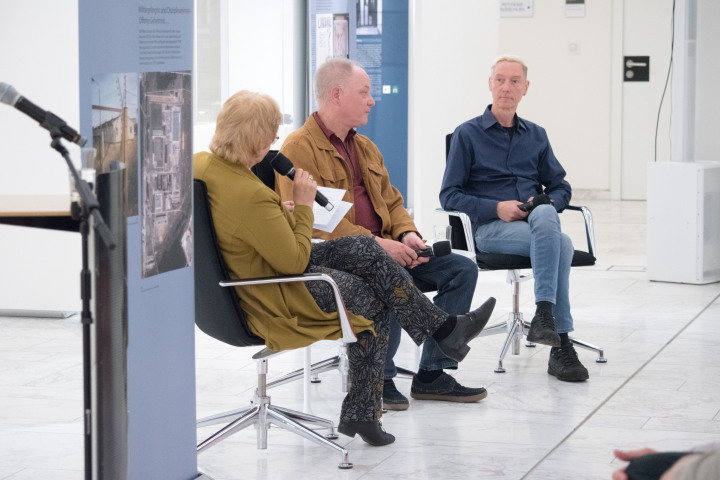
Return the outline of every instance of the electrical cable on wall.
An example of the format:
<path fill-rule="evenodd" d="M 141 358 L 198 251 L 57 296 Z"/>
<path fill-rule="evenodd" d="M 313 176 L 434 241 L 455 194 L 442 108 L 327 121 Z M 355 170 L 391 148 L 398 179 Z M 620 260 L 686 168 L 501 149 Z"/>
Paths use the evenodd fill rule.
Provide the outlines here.
<path fill-rule="evenodd" d="M 657 162 L 657 143 L 661 111 L 673 67 L 674 50 L 675 16 L 675 12 L 676 0 L 673 0 L 672 7 L 671 32 L 671 42 L 670 59 L 666 79 L 658 110 L 656 124 L 654 148 L 654 162 Z M 671 104 L 670 118 L 672 118 L 672 106 Z M 672 143 L 672 138 L 669 139 Z"/>

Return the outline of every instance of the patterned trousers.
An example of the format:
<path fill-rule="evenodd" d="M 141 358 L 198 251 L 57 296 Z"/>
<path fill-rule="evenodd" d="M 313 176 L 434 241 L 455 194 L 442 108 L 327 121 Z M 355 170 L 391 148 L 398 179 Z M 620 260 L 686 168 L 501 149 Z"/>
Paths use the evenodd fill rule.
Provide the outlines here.
<path fill-rule="evenodd" d="M 368 421 L 381 417 L 383 372 L 389 337 L 389 314 L 393 315 L 415 343 L 420 345 L 447 320 L 448 314 L 439 309 L 421 292 L 416 288 L 412 280 L 373 238 L 365 236 L 349 236 L 313 245 L 307 272 L 329 274 L 338 285 L 347 309 L 353 313 L 374 321 L 375 336 L 370 332 L 359 333 L 357 342 L 348 344 L 348 356 L 352 381 L 350 389 L 343 402 L 340 420 Z M 336 311 L 331 288 L 322 282 L 309 282 L 305 284 L 320 308 L 326 312 Z"/>

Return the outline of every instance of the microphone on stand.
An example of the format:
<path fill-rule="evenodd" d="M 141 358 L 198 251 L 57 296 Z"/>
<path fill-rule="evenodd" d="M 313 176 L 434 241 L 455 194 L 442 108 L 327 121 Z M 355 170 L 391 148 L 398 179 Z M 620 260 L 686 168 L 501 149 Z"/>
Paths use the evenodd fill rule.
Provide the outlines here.
<path fill-rule="evenodd" d="M 44 110 L 31 102 L 21 95 L 10 85 L 0 81 L 0 101 L 14 107 L 29 116 L 40 124 L 44 128 L 52 132 L 59 132 L 63 138 L 80 146 L 85 146 L 86 140 L 77 131 L 72 128 L 63 120 L 51 112 Z"/>
<path fill-rule="evenodd" d="M 270 161 L 271 165 L 275 171 L 282 175 L 294 180 L 295 171 L 294 166 L 291 160 L 281 153 L 278 152 L 276 156 Z M 334 206 L 320 191 L 316 191 L 315 202 L 329 211 L 333 210 Z"/>
<path fill-rule="evenodd" d="M 419 257 L 433 257 L 431 256 L 439 257 L 447 255 L 451 253 L 451 245 L 450 241 L 445 240 L 443 241 L 438 241 L 429 246 L 425 249 L 419 249 L 415 251 Z"/>

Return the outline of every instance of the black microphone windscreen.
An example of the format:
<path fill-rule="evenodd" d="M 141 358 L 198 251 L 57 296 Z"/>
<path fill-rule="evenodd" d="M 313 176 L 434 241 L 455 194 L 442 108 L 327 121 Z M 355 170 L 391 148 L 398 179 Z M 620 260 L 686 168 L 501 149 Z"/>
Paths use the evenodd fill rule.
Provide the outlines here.
<path fill-rule="evenodd" d="M 434 252 L 434 256 L 438 257 L 447 255 L 451 253 L 451 245 L 450 241 L 445 240 L 443 241 L 438 241 L 432 244 L 433 252 Z"/>
<path fill-rule="evenodd" d="M 286 176 L 293 172 L 294 175 L 294 166 L 291 160 L 281 153 L 279 151 L 276 156 L 270 162 L 273 169 L 282 175 Z"/>

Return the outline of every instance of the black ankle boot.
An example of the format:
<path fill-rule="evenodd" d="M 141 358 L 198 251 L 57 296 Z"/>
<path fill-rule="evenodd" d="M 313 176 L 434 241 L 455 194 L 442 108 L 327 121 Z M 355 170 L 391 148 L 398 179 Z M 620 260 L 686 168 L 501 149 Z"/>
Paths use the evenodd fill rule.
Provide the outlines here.
<path fill-rule="evenodd" d="M 367 421 L 341 421 L 338 427 L 338 431 L 346 436 L 353 437 L 357 434 L 367 443 L 374 446 L 383 446 L 395 442 L 395 437 L 391 434 L 385 432 L 379 420 Z"/>

